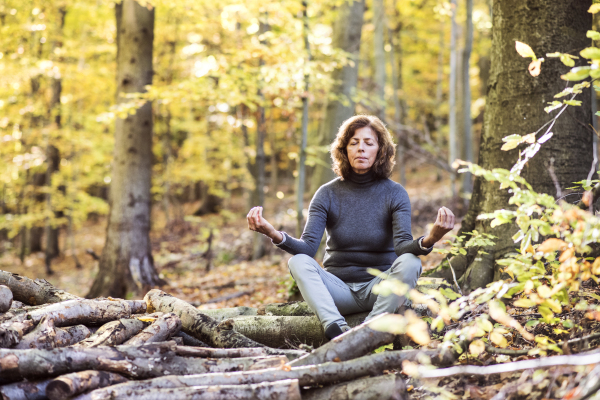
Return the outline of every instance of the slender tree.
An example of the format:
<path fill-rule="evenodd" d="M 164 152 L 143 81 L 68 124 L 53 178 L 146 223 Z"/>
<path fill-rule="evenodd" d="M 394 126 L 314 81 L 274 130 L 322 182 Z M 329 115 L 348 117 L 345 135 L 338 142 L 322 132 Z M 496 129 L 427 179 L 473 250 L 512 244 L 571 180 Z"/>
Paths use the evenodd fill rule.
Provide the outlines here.
<path fill-rule="evenodd" d="M 385 115 L 385 89 L 386 79 L 385 44 L 384 40 L 385 24 L 385 9 L 384 0 L 373 0 L 373 19 L 374 29 L 373 44 L 374 58 L 374 79 L 376 87 L 375 93 L 376 93 L 377 106 L 376 107 L 378 116 L 383 119 Z"/>
<path fill-rule="evenodd" d="M 473 0 L 466 0 L 466 22 L 465 45 L 463 52 L 462 72 L 463 76 L 463 119 L 464 139 L 463 144 L 465 161 L 473 162 L 472 126 L 471 111 L 471 103 L 470 70 L 470 63 L 473 44 L 473 22 L 472 18 L 473 10 Z M 463 193 L 471 193 L 471 188 L 472 182 L 470 173 L 464 173 L 462 181 L 462 189 Z"/>
<path fill-rule="evenodd" d="M 457 6 L 457 0 L 451 0 L 451 32 L 450 55 L 450 67 L 449 102 L 449 158 L 448 163 L 451 165 L 457 157 L 457 121 L 456 104 L 457 98 L 456 94 L 457 78 L 457 55 L 456 46 L 458 30 L 458 26 L 456 22 Z M 456 197 L 456 178 L 455 174 L 451 174 L 451 187 L 453 199 Z"/>
<path fill-rule="evenodd" d="M 110 213 L 108 222 L 106 243 L 103 250 L 99 265 L 99 272 L 87 297 L 105 296 L 122 297 L 158 284 L 160 280 L 154 267 L 149 236 L 150 226 L 152 154 L 152 134 L 153 128 L 152 107 L 151 103 L 146 103 L 133 114 L 123 118 L 117 118 L 115 128 L 115 143 L 110 194 Z M 125 94 L 145 91 L 145 86 L 152 83 L 152 52 L 154 33 L 154 9 L 150 6 L 143 6 L 134 0 L 125 0 L 115 5 L 116 11 L 117 43 L 117 103 L 127 102 Z"/>
<path fill-rule="evenodd" d="M 302 110 L 302 117 L 301 136 L 298 169 L 297 200 L 297 222 L 296 235 L 300 238 L 304 224 L 303 209 L 306 173 L 306 151 L 308 134 L 309 90 L 309 68 L 311 57 L 310 45 L 308 36 L 309 32 L 308 17 L 308 4 L 306 0 L 302 2 L 303 10 L 303 36 L 306 53 L 305 59 L 304 80 L 305 88 L 302 100 L 303 109 Z"/>
<path fill-rule="evenodd" d="M 353 58 L 352 62 L 334 70 L 332 76 L 334 83 L 330 91 L 335 94 L 338 98 L 327 100 L 324 118 L 319 128 L 319 145 L 328 146 L 333 140 L 343 121 L 354 115 L 355 106 L 354 99 L 358 77 L 358 58 L 361 41 L 361 35 L 365 5 L 365 0 L 356 0 L 349 2 L 345 2 L 339 7 L 338 14 L 333 29 L 332 46 L 340 49 L 350 54 Z M 322 153 L 321 163 L 316 165 L 312 179 L 311 190 L 313 194 L 321 185 L 335 177 L 329 165 L 331 162 L 329 154 Z"/>
<path fill-rule="evenodd" d="M 393 3 L 396 20 L 396 25 L 393 29 L 388 27 L 388 36 L 390 47 L 390 60 L 392 77 L 391 78 L 393 90 L 394 114 L 395 123 L 399 126 L 404 123 L 404 117 L 406 105 L 399 97 L 403 87 L 402 70 L 402 43 L 401 39 L 402 23 L 401 16 L 396 1 Z M 406 186 L 406 176 L 405 155 L 406 145 L 403 134 L 399 131 L 398 136 L 396 152 L 396 163 L 398 167 L 400 184 Z"/>
<path fill-rule="evenodd" d="M 518 0 L 495 0 L 493 6 L 493 24 L 490 74 L 483 132 L 479 152 L 480 165 L 487 169 L 500 168 L 511 169 L 519 157 L 519 148 L 508 151 L 501 151 L 502 138 L 514 133 L 525 134 L 535 132 L 553 117 L 544 111 L 545 104 L 554 100 L 554 95 L 564 89 L 565 82 L 559 78 L 569 69 L 555 60 L 544 62 L 540 76 L 532 77 L 527 71 L 528 61 L 515 52 L 515 39 L 527 43 L 539 55 L 554 52 L 570 52 L 587 47 L 589 43 L 585 33 L 591 27 L 592 17 L 587 11 L 591 4 L 591 0 L 558 2 L 551 0 L 540 0 L 536 5 L 536 18 L 531 18 L 530 10 L 526 4 Z M 582 106 L 569 109 L 571 116 L 563 114 L 552 127 L 553 137 L 541 145 L 540 150 L 525 166 L 521 174 L 537 192 L 556 194 L 556 185 L 563 189 L 587 177 L 593 162 L 593 134 L 589 126 L 592 122 L 590 93 L 586 92 L 577 98 L 583 101 Z M 507 202 L 511 194 L 505 189 L 500 189 L 498 182 L 492 182 L 476 177 L 468 211 L 462 222 L 460 234 L 474 230 L 495 235 L 495 245 L 484 249 L 485 255 L 470 249 L 467 255 L 453 257 L 451 263 L 462 286 L 466 289 L 482 287 L 501 276 L 501 270 L 495 262 L 517 247 L 512 238 L 517 228 L 508 224 L 492 228 L 488 220 L 478 220 L 477 215 L 514 207 Z M 547 168 L 549 158 L 554 158 L 555 183 Z M 451 277 L 449 269 L 441 268 L 434 274 Z"/>

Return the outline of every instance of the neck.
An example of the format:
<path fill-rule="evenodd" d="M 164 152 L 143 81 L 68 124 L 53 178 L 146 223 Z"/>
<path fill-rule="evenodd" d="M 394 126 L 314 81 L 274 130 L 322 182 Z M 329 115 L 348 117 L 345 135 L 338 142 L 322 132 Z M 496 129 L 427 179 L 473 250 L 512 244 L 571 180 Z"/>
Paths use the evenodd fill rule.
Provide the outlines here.
<path fill-rule="evenodd" d="M 351 181 L 355 183 L 362 184 L 371 182 L 375 180 L 374 171 L 371 169 L 365 171 L 357 172 L 357 171 L 353 169 L 350 174 L 349 179 Z"/>

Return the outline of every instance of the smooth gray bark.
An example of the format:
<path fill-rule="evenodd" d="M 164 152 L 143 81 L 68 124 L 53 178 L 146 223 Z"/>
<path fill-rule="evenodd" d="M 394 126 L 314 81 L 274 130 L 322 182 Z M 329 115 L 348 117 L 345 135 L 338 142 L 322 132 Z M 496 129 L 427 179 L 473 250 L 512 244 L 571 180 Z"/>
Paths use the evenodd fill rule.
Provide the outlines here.
<path fill-rule="evenodd" d="M 309 31 L 307 10 L 308 4 L 306 0 L 302 1 L 303 9 L 303 36 L 306 53 L 305 61 L 304 82 L 305 86 L 304 90 L 304 94 L 302 98 L 302 120 L 298 167 L 298 177 L 296 198 L 297 214 L 296 237 L 300 237 L 304 226 L 304 217 L 303 213 L 304 205 L 304 195 L 306 184 L 306 150 L 308 138 L 308 125 L 309 99 L 308 95 L 309 91 L 309 72 L 308 68 L 311 60 L 311 54 L 309 41 L 308 37 Z"/>
<path fill-rule="evenodd" d="M 0 286 L 0 313 L 4 313 L 8 311 L 11 307 L 13 300 L 13 295 L 11 290 L 7 286 L 1 285 Z"/>
<path fill-rule="evenodd" d="M 408 398 L 405 385 L 403 380 L 399 375 L 391 374 L 370 378 L 365 378 L 317 389 L 306 391 L 302 396 L 302 400 L 403 400 Z"/>
<path fill-rule="evenodd" d="M 122 318 L 115 321 L 112 321 L 102 326 L 92 335 L 78 344 L 78 346 L 86 347 L 109 346 L 113 346 L 122 344 L 130 338 L 137 334 L 149 324 L 144 322 L 143 322 L 136 318 Z"/>
<path fill-rule="evenodd" d="M 91 298 L 101 296 L 125 297 L 128 293 L 141 291 L 156 285 L 161 281 L 154 267 L 149 236 L 150 223 L 153 121 L 151 104 L 147 103 L 137 109 L 135 115 L 128 115 L 125 119 L 116 117 L 114 158 L 112 165 L 111 183 L 109 200 L 110 208 L 106 242 L 100 261 L 98 274 L 87 297 Z M 154 33 L 154 7 L 146 7 L 134 0 L 124 0 L 115 4 L 117 33 L 117 103 L 129 102 L 124 94 L 145 92 L 145 86 L 152 83 L 152 52 Z"/>

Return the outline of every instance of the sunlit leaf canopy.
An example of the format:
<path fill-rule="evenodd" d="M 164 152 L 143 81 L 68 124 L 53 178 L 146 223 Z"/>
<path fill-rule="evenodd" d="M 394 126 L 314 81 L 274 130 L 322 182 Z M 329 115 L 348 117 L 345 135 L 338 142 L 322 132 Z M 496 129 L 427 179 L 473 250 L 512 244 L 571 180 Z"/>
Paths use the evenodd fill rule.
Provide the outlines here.
<path fill-rule="evenodd" d="M 295 170 L 305 72 L 310 76 L 309 163 L 316 150 L 318 127 L 327 98 L 337 98 L 330 90 L 332 70 L 344 64 L 358 62 L 359 83 L 356 95 L 357 113 L 373 110 L 373 19 L 371 3 L 367 2 L 360 60 L 352 60 L 350 55 L 332 46 L 333 24 L 343 0 L 308 1 L 309 33 L 312 61 L 308 64 L 302 34 L 302 1 L 156 1 L 143 3 L 155 9 L 153 84 L 142 97 L 133 96 L 130 103 L 116 105 L 116 34 L 114 1 L 6 1 L 0 2 L 0 188 L 6 213 L 0 216 L 0 225 L 15 235 L 19 228 L 43 224 L 48 218 L 56 224 L 65 223 L 62 219 L 70 215 L 77 226 L 91 213 L 107 213 L 106 192 L 110 183 L 114 119 L 133 111 L 145 98 L 153 101 L 155 123 L 153 193 L 158 201 L 166 190 L 179 195 L 187 185 L 203 181 L 216 196 L 229 197 L 235 190 L 254 186 L 246 165 L 255 157 L 256 108 L 263 105 L 266 109 L 267 155 L 277 155 L 277 169 Z M 394 50 L 386 37 L 386 54 L 393 50 L 402 72 L 400 96 L 408 109 L 406 122 L 419 128 L 437 118 L 443 121 L 435 135 L 445 135 L 446 105 L 451 7 L 448 2 L 433 0 L 388 0 L 385 24 L 395 33 Z M 473 116 L 477 116 L 485 101 L 479 90 L 479 58 L 488 55 L 491 27 L 488 4 L 483 1 L 475 3 L 475 54 L 470 71 L 473 93 Z M 46 155 L 49 144 L 60 150 L 60 170 L 53 175 L 51 188 L 36 183 L 46 172 Z M 386 114 L 393 116 L 392 68 L 387 64 Z M 61 82 L 60 104 L 52 106 L 53 84 Z M 52 191 L 51 206 L 39 200 L 45 191 Z M 442 103 L 436 99 L 437 83 L 442 82 Z M 457 10 L 459 24 L 465 11 Z M 50 210 L 63 211 L 63 217 Z M 60 114 L 60 126 L 55 120 Z"/>

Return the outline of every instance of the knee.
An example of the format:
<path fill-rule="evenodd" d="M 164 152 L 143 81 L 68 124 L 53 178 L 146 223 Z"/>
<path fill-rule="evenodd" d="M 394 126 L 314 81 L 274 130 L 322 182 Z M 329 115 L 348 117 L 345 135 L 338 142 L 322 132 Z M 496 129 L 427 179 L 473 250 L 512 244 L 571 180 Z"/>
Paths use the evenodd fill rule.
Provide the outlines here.
<path fill-rule="evenodd" d="M 394 262 L 392 266 L 392 272 L 397 271 L 401 271 L 405 274 L 409 274 L 410 275 L 414 274 L 418 277 L 421 273 L 422 269 L 422 263 L 420 258 L 415 255 L 411 253 L 405 253 L 398 257 Z"/>
<path fill-rule="evenodd" d="M 292 274 L 296 271 L 300 271 L 310 269 L 313 267 L 313 260 L 310 256 L 303 254 L 297 254 L 289 259 L 288 264 L 288 268 Z"/>

